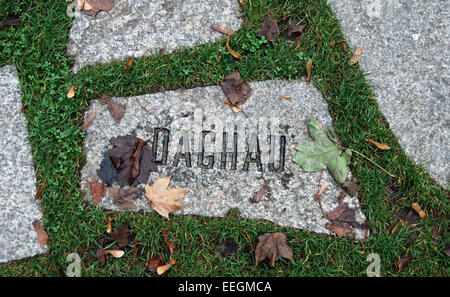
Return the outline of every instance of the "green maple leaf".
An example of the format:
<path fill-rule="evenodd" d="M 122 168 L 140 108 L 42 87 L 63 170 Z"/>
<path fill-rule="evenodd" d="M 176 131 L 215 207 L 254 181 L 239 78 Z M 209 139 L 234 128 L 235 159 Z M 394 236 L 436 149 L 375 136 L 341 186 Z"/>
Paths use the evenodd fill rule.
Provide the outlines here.
<path fill-rule="evenodd" d="M 350 162 L 351 154 L 350 150 L 343 151 L 328 137 L 330 136 L 335 142 L 334 132 L 331 128 L 328 134 L 323 128 L 322 124 L 313 116 L 310 116 L 309 131 L 313 141 L 300 144 L 297 147 L 297 152 L 294 157 L 294 161 L 302 167 L 306 172 L 313 172 L 328 168 L 336 180 L 341 184 L 345 182 L 348 172 L 348 168 L 347 166 Z"/>

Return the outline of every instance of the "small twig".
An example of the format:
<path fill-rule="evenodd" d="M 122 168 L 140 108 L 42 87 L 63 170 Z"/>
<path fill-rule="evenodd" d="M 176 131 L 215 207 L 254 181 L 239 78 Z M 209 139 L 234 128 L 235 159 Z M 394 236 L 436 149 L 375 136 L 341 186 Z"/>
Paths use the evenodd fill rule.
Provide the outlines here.
<path fill-rule="evenodd" d="M 383 171 L 392 177 L 395 178 L 396 176 L 390 173 L 382 167 L 372 160 L 366 156 L 359 152 L 352 149 L 343 147 L 345 149 L 347 149 L 361 156 L 369 161 L 375 165 Z"/>
<path fill-rule="evenodd" d="M 147 109 L 147 108 L 143 106 L 138 98 L 136 98 L 136 101 L 140 106 L 143 110 L 150 114 L 152 113 Z"/>

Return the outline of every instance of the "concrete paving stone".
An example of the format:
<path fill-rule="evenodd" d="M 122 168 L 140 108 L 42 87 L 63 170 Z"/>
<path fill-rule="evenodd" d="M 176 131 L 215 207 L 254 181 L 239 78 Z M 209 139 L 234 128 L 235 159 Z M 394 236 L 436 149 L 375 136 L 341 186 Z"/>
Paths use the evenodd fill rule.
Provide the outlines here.
<path fill-rule="evenodd" d="M 208 0 L 200 1 L 190 0 L 178 1 L 156 0 L 151 1 L 141 0 L 116 0 L 114 6 L 110 12 L 99 12 L 96 17 L 88 16 L 83 13 L 76 14 L 70 33 L 70 38 L 68 46 L 68 52 L 75 56 L 76 64 L 74 68 L 75 72 L 88 64 L 105 63 L 115 60 L 126 60 L 129 56 L 138 57 L 157 53 L 162 49 L 168 52 L 185 47 L 192 47 L 198 44 L 215 41 L 225 36 L 211 29 L 211 25 L 215 23 L 235 30 L 239 29 L 242 22 L 238 17 L 239 2 L 235 0 Z"/>
<path fill-rule="evenodd" d="M 126 105 L 125 114 L 118 125 L 104 104 L 97 100 L 92 101 L 86 116 L 94 111 L 98 114 L 87 130 L 84 148 L 86 163 L 81 172 L 81 188 L 87 201 L 93 201 L 89 184 L 93 182 L 101 182 L 98 173 L 105 152 L 112 147 L 108 140 L 117 136 L 134 135 L 142 139 L 149 139 L 154 133 L 156 128 L 166 127 L 169 137 L 166 153 L 167 163 L 158 166 L 158 172 L 151 172 L 148 183 L 152 184 L 157 178 L 172 175 L 170 188 L 180 187 L 187 189 L 187 195 L 179 201 L 186 207 L 175 214 L 187 214 L 223 217 L 231 208 L 238 208 L 243 218 L 267 220 L 283 226 L 305 229 L 319 233 L 331 234 L 325 227 L 328 220 L 324 218 L 318 203 L 314 198 L 318 190 L 320 172 L 306 173 L 293 160 L 297 144 L 311 140 L 308 130 L 309 117 L 314 114 L 327 128 L 332 124 L 326 103 L 317 89 L 303 81 L 262 81 L 249 84 L 253 89 L 252 95 L 243 106 L 244 112 L 234 113 L 229 106 L 223 103 L 224 95 L 220 87 L 215 86 L 173 91 L 125 98 L 113 98 L 111 101 Z M 341 189 L 326 169 L 322 177 L 322 183 L 327 182 L 331 184 L 321 197 L 324 212 L 337 208 Z M 244 168 L 247 151 L 253 148 L 249 139 L 255 139 L 253 135 L 258 135 L 261 154 L 261 172 L 256 163 L 250 163 L 247 172 Z M 97 205 L 107 209 L 121 211 L 110 198 L 111 188 L 120 188 L 115 181 L 106 191 L 106 197 Z M 197 136 L 204 134 L 204 164 L 208 163 L 208 156 L 214 156 L 214 165 L 210 168 L 203 168 L 198 162 L 201 150 Z M 358 197 L 347 197 L 343 200 L 356 209 L 357 222 L 364 223 L 366 219 L 359 207 Z M 232 169 L 232 154 L 228 154 L 226 168 L 221 168 L 222 160 L 221 150 L 225 138 L 228 153 L 236 152 L 236 168 Z M 269 191 L 259 203 L 250 203 L 251 198 L 258 192 L 265 179 L 268 183 Z M 157 160 L 163 160 L 164 134 L 160 134 L 155 142 L 159 144 L 156 152 Z M 136 202 L 137 210 L 152 211 L 143 194 Z M 177 152 L 191 152 L 191 165 L 182 157 L 177 165 L 175 159 Z M 355 237 L 360 239 L 364 238 L 364 230 L 354 228 Z M 268 163 L 273 163 L 278 170 L 270 171 Z M 279 99 L 288 94 L 292 99 Z M 236 131 L 236 146 L 232 145 Z M 280 150 L 285 141 L 285 151 Z M 282 162 L 285 168 L 279 167 Z"/>
<path fill-rule="evenodd" d="M 439 184 L 448 187 L 450 176 L 450 142 L 449 86 L 450 26 L 449 1 L 422 0 L 402 0 L 398 1 L 382 0 L 327 0 L 340 22 L 346 39 L 355 50 L 358 46 L 363 50 L 359 64 L 375 88 L 377 102 L 405 152 L 419 164 L 424 164 L 430 174 Z"/>
<path fill-rule="evenodd" d="M 12 66 L 5 66 L 0 68 L 0 170 L 0 263 L 44 253 L 39 244 L 37 234 L 32 225 L 33 220 L 41 220 L 42 216 L 39 202 L 34 200 L 36 192 L 36 180 L 30 146 L 28 140 L 28 131 L 26 125 L 26 120 L 21 111 L 22 106 L 20 88 L 16 68 Z"/>

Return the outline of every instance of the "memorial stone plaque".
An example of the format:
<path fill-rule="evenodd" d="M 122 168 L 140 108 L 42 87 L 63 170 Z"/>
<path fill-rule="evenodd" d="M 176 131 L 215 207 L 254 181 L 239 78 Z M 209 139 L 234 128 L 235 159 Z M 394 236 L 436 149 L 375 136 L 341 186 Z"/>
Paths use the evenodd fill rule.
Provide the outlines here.
<path fill-rule="evenodd" d="M 321 233 L 332 234 L 326 227 L 328 222 L 323 213 L 336 209 L 342 191 L 328 171 L 307 173 L 293 159 L 297 145 L 311 140 L 308 130 L 308 122 L 311 115 L 316 116 L 327 128 L 332 124 L 326 103 L 316 88 L 302 81 L 263 81 L 250 84 L 253 90 L 252 95 L 242 107 L 244 112 L 234 112 L 229 105 L 224 104 L 224 94 L 221 88 L 216 86 L 166 92 L 126 98 L 112 98 L 112 101 L 126 106 L 124 116 L 118 124 L 101 100 L 94 100 L 85 115 L 96 112 L 97 116 L 86 131 L 85 152 L 87 161 L 81 172 L 81 186 L 87 200 L 93 202 L 90 183 L 101 182 L 99 172 L 106 153 L 112 146 L 109 140 L 122 136 L 134 136 L 148 141 L 157 164 L 157 172 L 151 172 L 147 184 L 151 185 L 158 177 L 172 176 L 169 188 L 183 188 L 187 190 L 185 197 L 179 200 L 185 207 L 174 214 L 191 214 L 205 216 L 223 216 L 232 208 L 238 208 L 243 218 L 268 220 L 277 224 Z M 113 181 L 106 190 L 106 196 L 97 204 L 105 209 L 121 210 L 111 198 L 111 191 L 116 191 L 121 186 Z M 346 196 L 343 202 L 356 211 L 356 220 L 363 225 L 365 218 L 359 207 L 358 198 Z M 130 211 L 151 210 L 143 191 Z M 252 203 L 252 199 L 265 182 L 268 186 L 268 190 L 259 203 Z M 321 196 L 322 211 L 315 197 L 318 191 L 319 182 L 331 184 Z M 361 239 L 365 236 L 363 228 L 354 227 L 352 232 L 355 238 Z M 291 96 L 291 99 L 280 99 L 280 96 Z M 144 188 L 144 184 L 137 184 L 137 188 Z"/>

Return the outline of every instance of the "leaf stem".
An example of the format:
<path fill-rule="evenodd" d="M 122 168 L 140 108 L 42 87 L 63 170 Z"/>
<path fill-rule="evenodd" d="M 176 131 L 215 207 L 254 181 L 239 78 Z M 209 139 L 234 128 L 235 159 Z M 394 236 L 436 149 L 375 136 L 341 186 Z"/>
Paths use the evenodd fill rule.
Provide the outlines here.
<path fill-rule="evenodd" d="M 342 147 L 345 149 L 347 149 L 361 156 L 369 161 L 375 165 L 390 176 L 395 178 L 396 176 L 390 173 L 382 167 L 379 165 L 374 161 L 368 157 L 357 151 L 350 148 Z"/>

